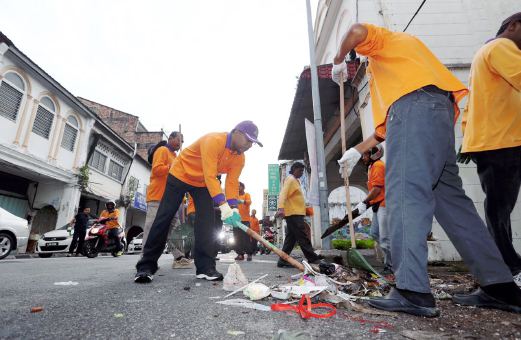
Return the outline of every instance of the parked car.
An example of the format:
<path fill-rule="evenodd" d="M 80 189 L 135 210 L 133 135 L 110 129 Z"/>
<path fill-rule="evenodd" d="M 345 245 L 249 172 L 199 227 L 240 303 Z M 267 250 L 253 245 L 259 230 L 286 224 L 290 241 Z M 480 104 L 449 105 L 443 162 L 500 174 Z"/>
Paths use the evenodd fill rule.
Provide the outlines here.
<path fill-rule="evenodd" d="M 127 253 L 132 253 L 141 252 L 142 250 L 143 244 L 142 246 L 143 236 L 144 233 L 142 232 L 130 241 L 130 244 L 129 242 Z"/>
<path fill-rule="evenodd" d="M 14 215 L 4 209 L 0 208 L 0 259 L 7 257 L 12 251 L 18 249 L 19 254 L 25 252 L 27 245 L 29 234 L 29 228 L 27 220 Z"/>
<path fill-rule="evenodd" d="M 37 243 L 36 251 L 39 257 L 44 258 L 51 257 L 55 253 L 67 253 L 71 244 L 72 240 L 73 230 L 73 225 L 67 224 L 57 229 L 47 232 L 41 236 Z M 97 219 L 89 219 L 88 224 L 89 228 Z"/>

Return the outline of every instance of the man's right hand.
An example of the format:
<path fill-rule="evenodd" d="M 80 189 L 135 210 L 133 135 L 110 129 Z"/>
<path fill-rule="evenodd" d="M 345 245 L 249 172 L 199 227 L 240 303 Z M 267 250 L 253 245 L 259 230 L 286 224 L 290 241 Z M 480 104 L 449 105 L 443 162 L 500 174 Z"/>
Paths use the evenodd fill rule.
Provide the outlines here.
<path fill-rule="evenodd" d="M 460 150 L 462 150 L 462 146 L 461 145 L 457 154 L 457 162 L 461 164 L 467 164 L 471 161 L 471 157 L 470 153 L 464 153 Z"/>
<path fill-rule="evenodd" d="M 346 82 L 348 77 L 347 69 L 347 65 L 343 60 L 341 63 L 337 64 L 333 63 L 332 72 L 331 76 L 333 81 L 339 85 L 340 85 L 340 80 L 342 74 L 342 78 L 343 82 Z"/>
<path fill-rule="evenodd" d="M 241 219 L 240 214 L 236 208 L 232 209 L 229 205 L 228 203 L 225 203 L 221 205 L 220 204 L 219 208 L 221 212 L 221 220 L 226 223 L 231 225 L 236 228 L 241 221 Z"/>
<path fill-rule="evenodd" d="M 354 148 L 350 148 L 350 149 L 346 151 L 338 161 L 338 163 L 340 167 L 339 172 L 341 176 L 344 180 L 346 175 L 348 178 L 351 174 L 355 166 L 362 156 L 360 152 L 359 152 Z"/>

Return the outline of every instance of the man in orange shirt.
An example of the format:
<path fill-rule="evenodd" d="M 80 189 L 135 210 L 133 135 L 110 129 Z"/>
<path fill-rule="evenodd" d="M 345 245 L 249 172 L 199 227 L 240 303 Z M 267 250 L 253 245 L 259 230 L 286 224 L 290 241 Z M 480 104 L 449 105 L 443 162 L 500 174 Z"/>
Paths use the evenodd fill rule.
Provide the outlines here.
<path fill-rule="evenodd" d="M 156 216 L 162 196 L 165 190 L 168 174 L 171 166 L 177 155 L 176 152 L 181 148 L 183 141 L 183 136 L 180 132 L 174 131 L 169 136 L 167 144 L 156 149 L 152 156 L 152 165 L 149 185 L 147 189 L 147 211 L 144 228 L 143 241 L 143 245 L 146 243 L 152 224 Z M 174 260 L 172 267 L 174 269 L 186 269 L 192 267 L 192 262 L 184 257 L 184 253 L 175 247 L 171 250 Z M 170 226 L 170 233 L 177 227 L 178 219 L 174 218 Z"/>
<path fill-rule="evenodd" d="M 377 219 L 378 231 L 378 242 L 384 253 L 384 274 L 390 274 L 392 271 L 392 267 L 390 247 L 390 234 L 386 219 L 385 194 L 385 164 L 381 159 L 383 156 L 383 146 L 380 144 L 363 154 L 362 159 L 363 163 L 368 167 L 368 180 L 367 185 L 369 192 L 366 198 L 357 205 L 358 213 L 362 214 L 366 211 L 368 206 L 372 206 L 373 212 L 373 221 Z"/>
<path fill-rule="evenodd" d="M 464 136 L 462 150 L 467 157 L 460 157 L 459 161 L 468 163 L 470 156 L 476 164 L 482 188 L 486 195 L 484 204 L 487 226 L 512 273 L 517 286 L 521 286 L 521 257 L 516 251 L 512 243 L 511 215 L 517 200 L 521 185 L 521 12 L 506 19 L 502 24 L 495 39 L 487 43 L 476 53 L 472 65 L 469 80 L 470 94 L 466 109 L 463 114 L 462 128 Z"/>
<path fill-rule="evenodd" d="M 236 207 L 238 203 L 239 183 L 239 178 L 245 163 L 245 152 L 250 149 L 253 143 L 261 144 L 258 140 L 258 129 L 252 121 L 242 121 L 231 132 L 211 133 L 204 135 L 191 145 L 184 149 L 174 161 L 168 176 L 166 188 L 159 206 L 158 212 L 143 250 L 143 256 L 136 265 L 137 271 L 134 282 L 141 283 L 148 283 L 152 281 L 153 275 L 158 269 L 157 262 L 164 248 L 170 224 L 186 193 L 190 193 L 193 198 L 196 212 L 194 235 L 195 239 L 194 254 L 197 278 L 213 281 L 223 279 L 223 275 L 216 270 L 215 261 L 216 248 L 214 222 L 214 205 L 218 205 L 221 212 L 221 220 L 235 227 L 240 222 L 241 218 Z M 217 176 L 226 173 L 225 193 L 222 189 Z"/>
<path fill-rule="evenodd" d="M 247 253 L 247 261 L 252 261 L 252 252 L 250 238 L 244 231 L 238 228 L 234 228 L 233 233 L 234 233 L 235 245 L 236 245 L 235 250 L 238 254 L 235 260 L 240 261 L 244 260 L 244 254 Z M 250 194 L 245 192 L 245 187 L 244 183 L 240 182 L 239 185 L 238 209 L 241 217 L 241 222 L 246 226 L 250 227 L 250 214 L 251 198 Z"/>
<path fill-rule="evenodd" d="M 116 256 L 120 256 L 123 255 L 123 246 L 119 240 L 119 231 L 120 225 L 118 220 L 119 216 L 119 210 L 115 208 L 115 202 L 109 201 L 105 203 L 106 210 L 103 210 L 98 221 L 103 224 L 107 226 L 108 232 L 108 237 L 114 240 L 116 244 Z"/>
<path fill-rule="evenodd" d="M 334 61 L 332 79 L 339 82 L 341 73 L 346 81 L 345 55 L 352 50 L 368 57 L 369 86 L 376 132 L 361 143 L 345 152 L 339 161 L 341 173 L 349 176 L 362 154 L 386 139 L 387 163 L 385 183 L 388 221 L 391 232 L 391 252 L 396 285 L 385 298 L 370 299 L 369 303 L 372 307 L 390 311 L 398 311 L 420 316 L 433 317 L 440 315 L 430 288 L 427 268 L 428 250 L 426 241 L 434 215 L 482 287 L 475 294 L 453 297 L 454 302 L 477 306 L 503 309 L 521 313 L 521 291 L 513 281 L 510 271 L 502 259 L 499 251 L 478 214 L 472 201 L 465 195 L 456 163 L 454 123 L 457 117 L 457 102 L 468 93 L 465 87 L 434 55 L 419 39 L 406 33 L 394 32 L 369 24 L 353 24 L 344 36 Z"/>

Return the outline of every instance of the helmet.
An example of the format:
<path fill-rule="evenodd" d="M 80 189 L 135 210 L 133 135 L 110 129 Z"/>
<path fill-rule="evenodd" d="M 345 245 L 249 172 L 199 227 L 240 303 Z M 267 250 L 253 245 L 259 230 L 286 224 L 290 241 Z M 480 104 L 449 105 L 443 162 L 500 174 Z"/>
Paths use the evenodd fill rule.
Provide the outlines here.
<path fill-rule="evenodd" d="M 112 205 L 113 208 L 115 208 L 115 202 L 113 201 L 107 201 L 105 204 L 105 206 L 108 210 L 110 204 L 111 205 Z"/>
<path fill-rule="evenodd" d="M 369 151 L 371 161 L 375 161 L 383 157 L 384 153 L 384 150 L 381 144 L 378 144 Z"/>

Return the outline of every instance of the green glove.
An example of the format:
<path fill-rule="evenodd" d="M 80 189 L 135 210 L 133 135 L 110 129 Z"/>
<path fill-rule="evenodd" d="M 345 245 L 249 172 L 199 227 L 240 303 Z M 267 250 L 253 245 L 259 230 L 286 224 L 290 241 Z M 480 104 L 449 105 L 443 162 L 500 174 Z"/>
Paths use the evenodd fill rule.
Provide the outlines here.
<path fill-rule="evenodd" d="M 236 211 L 233 211 L 233 212 L 232 216 L 229 217 L 224 220 L 225 223 L 233 226 L 234 227 L 238 227 L 238 226 L 241 222 L 241 218 L 240 214 Z"/>
<path fill-rule="evenodd" d="M 463 164 L 468 164 L 471 160 L 471 154 L 469 153 L 462 153 L 461 150 L 462 148 L 461 145 L 457 154 L 457 162 Z"/>

